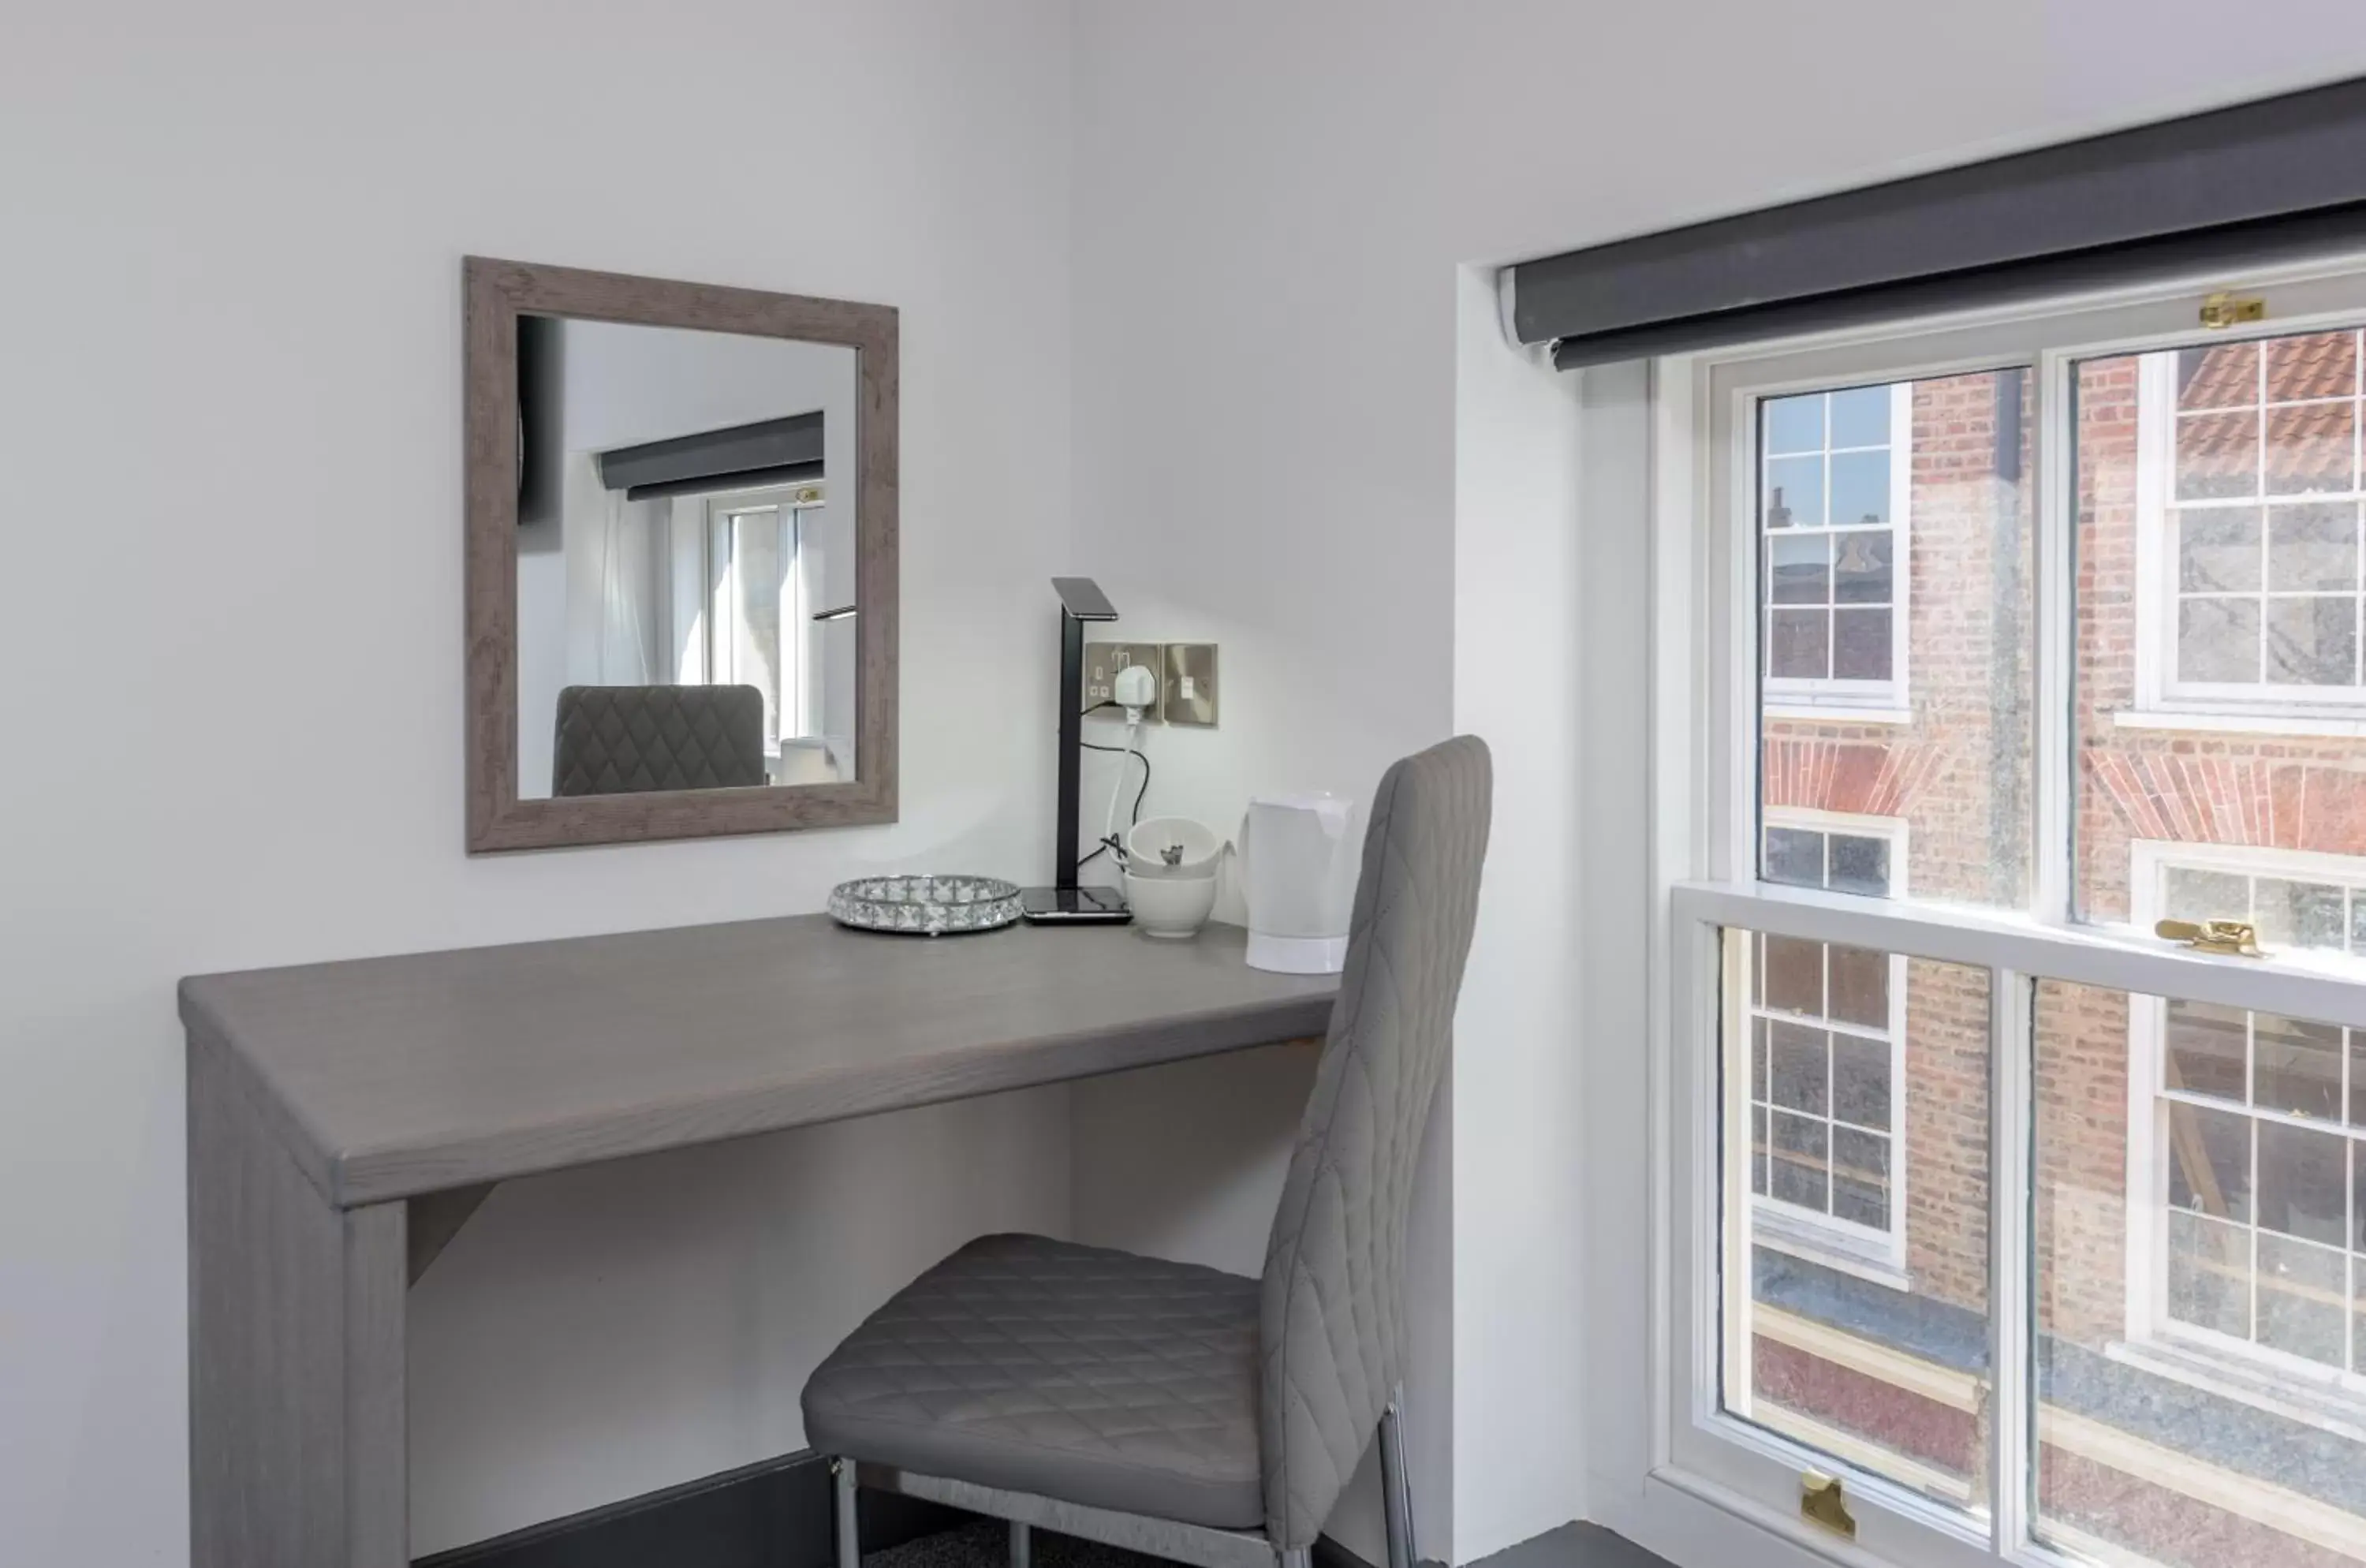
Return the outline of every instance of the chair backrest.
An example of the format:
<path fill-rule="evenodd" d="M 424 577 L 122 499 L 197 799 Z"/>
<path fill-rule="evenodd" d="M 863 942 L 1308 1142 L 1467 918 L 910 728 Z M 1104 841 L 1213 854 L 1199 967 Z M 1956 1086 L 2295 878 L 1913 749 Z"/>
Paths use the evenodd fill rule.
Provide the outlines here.
<path fill-rule="evenodd" d="M 1451 1022 L 1471 935 L 1491 815 L 1492 765 L 1484 742 L 1464 736 L 1396 762 L 1383 777 L 1372 805 L 1339 994 L 1268 1248 L 1261 1296 L 1261 1441 L 1268 1535 L 1279 1548 L 1311 1546 L 1365 1450 L 1402 1375 L 1403 1251 L 1414 1167 L 1424 1126 L 1450 1049 Z"/>
<path fill-rule="evenodd" d="M 552 794 L 560 796 L 762 785 L 768 783 L 762 740 L 764 699 L 753 685 L 654 685 L 650 686 L 569 686 L 560 691 L 557 709 Z"/>

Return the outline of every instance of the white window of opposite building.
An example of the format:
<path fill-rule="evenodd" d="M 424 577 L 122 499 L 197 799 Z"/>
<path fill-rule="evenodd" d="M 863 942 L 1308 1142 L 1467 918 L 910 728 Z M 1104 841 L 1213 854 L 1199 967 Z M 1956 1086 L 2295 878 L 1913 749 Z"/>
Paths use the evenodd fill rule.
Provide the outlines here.
<path fill-rule="evenodd" d="M 1805 712 L 1838 711 L 1853 716 L 1902 718 L 1907 699 L 1911 388 L 1902 384 L 1821 391 L 1768 400 L 1763 410 L 1758 510 L 1764 538 L 1763 642 L 1770 703 Z"/>
<path fill-rule="evenodd" d="M 1751 1187 L 1759 1212 L 1756 1235 L 1763 1245 L 1897 1279 L 1903 1266 L 1905 1158 L 1902 1127 L 1907 966 L 1904 960 L 1860 947 L 1759 935 L 1749 953 L 1748 1027 L 1729 1035 L 1750 1045 Z M 1908 825 L 1902 819 L 1798 808 L 1768 808 L 1763 831 L 1763 861 L 1770 882 L 1887 897 L 1905 893 Z"/>
<path fill-rule="evenodd" d="M 2266 1392 L 2304 1395 L 2312 1387 L 2366 1392 L 2366 1031 L 2249 1010 L 2140 996 L 2131 1000 L 2131 1211 L 2146 1218 L 2130 1226 L 2130 1339 L 2250 1368 Z M 2278 951 L 2366 955 L 2366 858 L 2252 847 L 2138 841 L 2132 851 L 2133 911 L 2143 920 L 2170 909 L 2207 908 L 2255 923 L 2261 942 Z"/>
<path fill-rule="evenodd" d="M 2361 333 L 2347 329 L 2146 354 L 2137 359 L 2138 716 L 2189 716 L 2198 728 L 2248 728 L 2281 723 L 2303 732 L 2352 733 L 2366 711 L 2366 557 L 2360 546 Z"/>

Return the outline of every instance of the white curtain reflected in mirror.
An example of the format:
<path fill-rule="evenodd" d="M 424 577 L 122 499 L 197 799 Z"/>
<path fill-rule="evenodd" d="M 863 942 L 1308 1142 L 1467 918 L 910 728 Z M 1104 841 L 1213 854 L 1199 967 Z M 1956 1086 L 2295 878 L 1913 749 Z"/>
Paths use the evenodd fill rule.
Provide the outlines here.
<path fill-rule="evenodd" d="M 856 351 L 847 346 L 613 322 L 524 317 L 519 343 L 521 485 L 517 549 L 519 795 L 527 798 L 665 790 L 835 784 L 856 776 Z"/>

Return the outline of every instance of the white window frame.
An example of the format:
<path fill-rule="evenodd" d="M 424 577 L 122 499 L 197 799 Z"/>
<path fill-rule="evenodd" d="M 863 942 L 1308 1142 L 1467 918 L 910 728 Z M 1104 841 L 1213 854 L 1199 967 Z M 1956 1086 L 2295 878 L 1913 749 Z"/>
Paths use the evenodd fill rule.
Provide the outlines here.
<path fill-rule="evenodd" d="M 804 482 L 698 493 L 674 498 L 668 514 L 670 574 L 669 645 L 674 649 L 676 684 L 729 683 L 725 669 L 738 603 L 728 526 L 731 514 L 772 509 L 781 513 L 783 533 L 780 611 L 781 660 L 775 732 L 764 737 L 768 768 L 778 772 L 782 742 L 812 737 L 817 719 L 805 671 L 814 612 L 803 560 L 803 514 L 827 503 L 826 491 L 820 483 Z"/>
<path fill-rule="evenodd" d="M 2130 993 L 2126 1282 L 2126 1354 L 2152 1370 L 2311 1424 L 2354 1431 L 2366 1441 L 2366 1375 L 2336 1369 L 2252 1342 L 2169 1319 L 2167 1311 L 2168 1146 L 2163 1137 L 2167 1007 L 2158 995 Z M 2130 911 L 2135 928 L 2143 931 L 2162 916 L 2194 917 L 2198 912 L 2165 908 L 2158 892 L 2163 870 L 2175 867 L 2311 880 L 2366 891 L 2366 857 L 2263 847 L 2136 840 L 2130 843 Z M 2246 1107 L 2227 1106 L 2226 1112 L 2261 1121 Z"/>
<path fill-rule="evenodd" d="M 2092 294 L 2049 308 L 2025 307 L 1652 363 L 1651 876 L 1662 919 L 1652 926 L 1653 1263 L 1655 1421 L 1646 1482 L 1737 1517 L 1813 1557 L 1854 1563 L 2067 1565 L 2075 1559 L 2033 1536 L 2031 1501 L 2017 1479 L 2032 1474 L 2036 1422 L 2030 1378 L 2032 1072 L 2024 1055 L 2038 977 L 2366 1026 L 2366 985 L 2327 967 L 2202 954 L 2135 931 L 2070 922 L 2072 578 L 2071 378 L 2079 359 L 2191 343 L 2201 299 L 2222 287 L 2266 293 L 2276 333 L 2354 322 L 2366 313 L 2366 258 L 2349 259 Z M 2039 853 L 2029 910 L 2001 912 L 1770 886 L 1756 881 L 1757 525 L 1750 468 L 1734 461 L 1736 422 L 1757 398 L 1879 380 L 1914 379 L 2029 365 L 2041 435 L 2024 481 L 2037 487 L 2033 812 Z M 1719 1397 L 1728 1344 L 1750 1342 L 1748 1272 L 1725 1269 L 1722 1212 L 1748 1212 L 1747 1168 L 1721 1157 L 1720 993 L 1726 926 L 1880 950 L 1988 970 L 1991 996 L 1990 1147 L 2014 1152 L 1989 1181 L 1991 1404 L 1982 1472 L 2016 1481 L 1995 1487 L 1985 1514 L 1973 1513 L 1727 1413 Z M 1798 1517 L 1801 1472 L 1836 1468 L 1846 1476 L 1858 1536 L 1847 1549 Z"/>
<path fill-rule="evenodd" d="M 2175 677 L 2179 597 L 2174 482 L 2178 400 L 2174 352 L 2145 354 L 2138 365 L 2135 533 L 2136 686 L 2134 709 L 2113 716 L 2122 728 L 2366 738 L 2366 686 L 2311 687 L 2182 682 Z M 2356 502 L 2366 498 L 2363 491 L 2276 498 L 2287 502 L 2318 499 Z M 2366 439 L 2366 402 L 2362 402 L 2353 446 Z M 2281 336 L 2301 329 L 2281 325 L 2269 335 Z M 2366 353 L 2360 354 L 2359 376 L 2366 379 Z M 2251 502 L 2264 507 L 2269 497 Z"/>
<path fill-rule="evenodd" d="M 1890 1146 L 1889 1226 L 1884 1231 L 1828 1213 L 1817 1213 L 1772 1196 L 1752 1193 L 1755 1239 L 1762 1245 L 1898 1289 L 1905 1290 L 1909 1163 L 1905 1106 L 1907 959 L 1893 954 L 1888 960 L 1888 1015 L 1886 1030 L 1890 1066 Z M 1784 828 L 1882 840 L 1890 849 L 1890 897 L 1906 897 L 1910 825 L 1904 818 L 1791 807 L 1768 807 L 1760 831 Z M 1737 960 L 1746 970 L 1728 990 L 1729 1012 L 1724 1030 L 1732 1057 L 1727 1064 L 1725 1082 L 1739 1104 L 1727 1122 L 1745 1148 L 1750 1140 L 1752 1097 L 1750 1020 L 1762 1014 L 1749 999 L 1753 991 L 1745 953 Z"/>
<path fill-rule="evenodd" d="M 1912 388 L 1903 382 L 1890 388 L 1890 482 L 1888 531 L 1892 535 L 1891 675 L 1886 680 L 1792 677 L 1766 681 L 1771 716 L 1830 722 L 1839 718 L 1853 722 L 1903 724 L 1910 721 L 1909 607 L 1911 577 Z M 1748 513 L 1760 541 L 1771 536 L 1760 515 L 1766 458 L 1761 456 L 1743 481 L 1749 488 Z M 1851 530 L 1828 525 L 1802 531 L 1829 536 Z M 1835 453 L 1870 448 L 1832 448 L 1828 443 L 1820 452 L 1828 460 Z M 1759 636 L 1771 637 L 1762 606 Z"/>

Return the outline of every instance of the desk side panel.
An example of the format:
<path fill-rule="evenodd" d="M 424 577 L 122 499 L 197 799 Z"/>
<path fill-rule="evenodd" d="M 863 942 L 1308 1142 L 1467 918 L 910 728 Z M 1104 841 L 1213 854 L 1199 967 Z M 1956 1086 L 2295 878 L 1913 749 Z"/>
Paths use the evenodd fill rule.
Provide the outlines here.
<path fill-rule="evenodd" d="M 298 1167 L 219 1052 L 193 1034 L 187 1055 L 191 1512 L 192 1568 L 400 1568 L 408 1561 L 402 1514 L 387 1506 L 388 1486 L 399 1500 L 404 1482 L 401 1410 L 401 1294 L 404 1262 L 402 1206 L 341 1214 Z"/>

